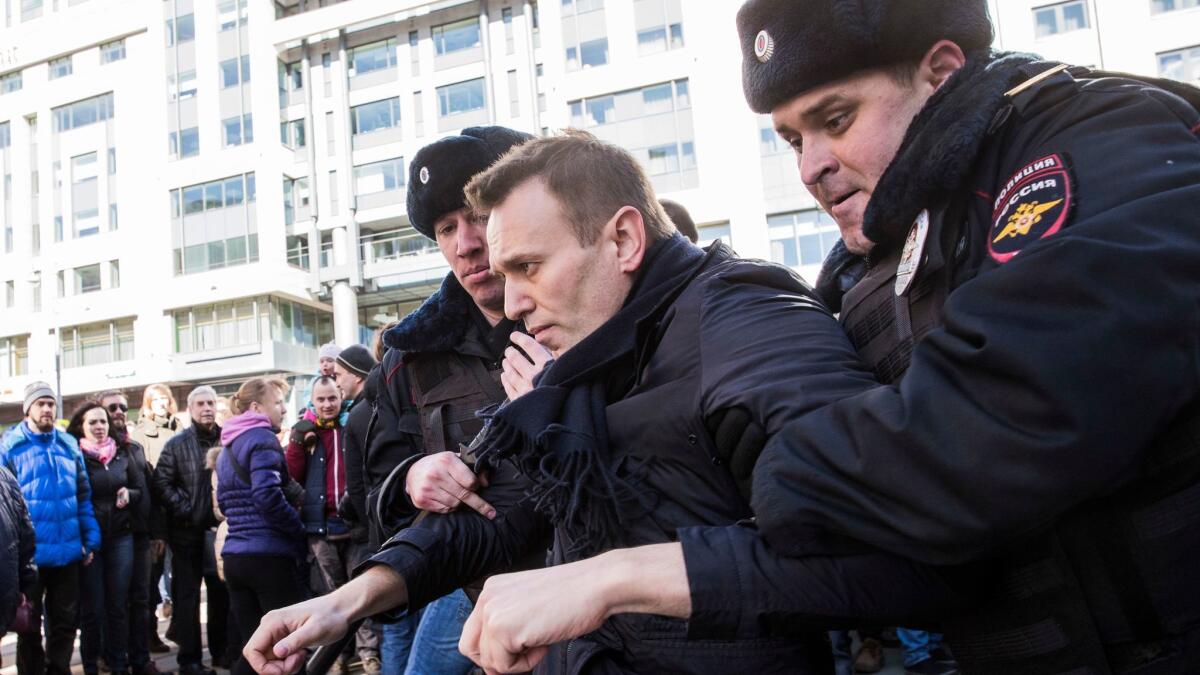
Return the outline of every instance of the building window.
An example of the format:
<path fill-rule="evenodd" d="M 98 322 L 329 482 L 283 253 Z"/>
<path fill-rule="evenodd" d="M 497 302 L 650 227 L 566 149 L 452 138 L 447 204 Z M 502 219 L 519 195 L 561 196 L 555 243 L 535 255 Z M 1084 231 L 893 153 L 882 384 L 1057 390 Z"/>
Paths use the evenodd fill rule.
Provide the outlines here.
<path fill-rule="evenodd" d="M 656 189 L 663 191 L 695 186 L 698 179 L 694 171 L 696 163 L 691 121 L 688 80 L 677 80 L 593 98 L 569 101 L 570 125 L 579 128 L 605 127 L 602 137 L 627 149 L 638 159 L 652 178 L 674 176 L 656 182 Z"/>
<path fill-rule="evenodd" d="M 1185 9 L 1200 7 L 1200 0 L 1151 0 L 1151 10 L 1152 14 L 1156 14 Z"/>
<path fill-rule="evenodd" d="M 606 22 L 603 0 L 562 0 L 563 28 L 563 42 L 565 49 L 566 71 L 572 71 L 606 64 L 608 60 L 608 47 Z"/>
<path fill-rule="evenodd" d="M 820 265 L 841 235 L 836 223 L 829 215 L 818 209 L 812 209 L 768 216 L 771 261 L 795 268 Z"/>
<path fill-rule="evenodd" d="M 432 27 L 432 37 L 435 48 L 435 54 L 439 56 L 455 52 L 478 47 L 481 42 L 481 35 L 479 22 L 475 17 L 448 24 Z"/>
<path fill-rule="evenodd" d="M 188 274 L 258 261 L 258 239 L 254 209 L 250 206 L 256 199 L 255 180 L 253 172 L 170 191 L 172 234 L 175 258 L 174 263 L 176 274 Z"/>
<path fill-rule="evenodd" d="M 5 282 L 5 308 L 13 308 L 15 305 L 15 282 L 11 280 Z"/>
<path fill-rule="evenodd" d="M 29 21 L 42 15 L 43 0 L 21 0 L 21 22 Z"/>
<path fill-rule="evenodd" d="M 506 49 L 504 53 L 512 55 L 514 52 L 513 11 L 511 7 L 504 7 L 502 10 L 502 21 L 504 28 Z"/>
<path fill-rule="evenodd" d="M 355 106 L 351 110 L 352 133 L 356 135 L 361 134 L 366 134 L 376 131 L 399 127 L 400 123 L 400 99 L 396 97 Z"/>
<path fill-rule="evenodd" d="M 60 347 L 63 357 L 63 368 L 69 368 L 98 365 L 134 359 L 134 341 L 133 326 L 134 318 L 130 318 L 72 327 L 65 327 L 59 330 Z"/>
<path fill-rule="evenodd" d="M 530 2 L 530 19 L 533 45 L 536 49 L 541 46 L 540 35 L 540 20 L 537 1 Z"/>
<path fill-rule="evenodd" d="M 198 127 L 192 127 L 176 132 L 169 132 L 169 156 L 173 159 L 186 158 L 194 156 L 199 153 L 199 146 Z"/>
<path fill-rule="evenodd" d="M 1040 39 L 1051 35 L 1090 28 L 1085 0 L 1072 0 L 1072 1 L 1041 7 L 1034 9 L 1035 29 L 1036 37 Z"/>
<path fill-rule="evenodd" d="M 306 132 L 304 118 L 280 123 L 280 131 L 281 143 L 286 146 L 293 149 L 300 149 L 306 147 Z"/>
<path fill-rule="evenodd" d="M 577 46 L 566 47 L 567 72 L 606 64 L 608 57 L 608 45 L 606 37 L 581 43 Z"/>
<path fill-rule="evenodd" d="M 98 262 L 97 264 L 74 268 L 74 289 L 73 291 L 76 295 L 100 291 L 102 287 L 101 280 L 101 266 Z"/>
<path fill-rule="evenodd" d="M 287 261 L 289 265 L 307 270 L 311 269 L 309 261 L 309 252 L 307 236 L 303 235 L 294 236 L 290 235 L 286 237 Z"/>
<path fill-rule="evenodd" d="M 697 244 L 702 247 L 706 247 L 712 243 L 719 240 L 729 246 L 732 246 L 732 236 L 730 224 L 727 222 L 723 222 L 705 225 L 702 225 L 697 228 L 698 239 Z"/>
<path fill-rule="evenodd" d="M 349 77 L 355 77 L 379 70 L 396 67 L 396 39 L 389 39 L 353 48 L 349 54 L 350 66 Z"/>
<path fill-rule="evenodd" d="M 100 63 L 105 64 L 125 59 L 126 55 L 125 41 L 122 39 L 111 42 L 101 44 L 99 48 L 100 54 Z"/>
<path fill-rule="evenodd" d="M 486 108 L 484 93 L 484 78 L 438 87 L 437 91 L 439 102 L 439 116 L 446 117 Z"/>
<path fill-rule="evenodd" d="M 244 26 L 247 24 L 247 0 L 221 0 L 218 5 L 218 18 L 219 32 L 231 30 L 239 25 Z"/>
<path fill-rule="evenodd" d="M 248 113 L 241 116 L 229 118 L 222 121 L 223 131 L 223 143 L 225 147 L 238 145 L 253 142 L 252 118 L 252 114 Z"/>
<path fill-rule="evenodd" d="M 120 287 L 120 271 L 119 260 L 112 260 L 109 264 L 110 287 L 115 289 Z"/>
<path fill-rule="evenodd" d="M 22 71 L 17 71 L 0 76 L 0 94 L 18 91 L 22 89 Z"/>
<path fill-rule="evenodd" d="M 61 132 L 98 122 L 111 119 L 114 115 L 113 93 L 104 94 L 52 109 L 55 132 Z"/>
<path fill-rule="evenodd" d="M 411 73 L 414 77 L 419 75 L 420 67 L 419 40 L 419 32 L 415 30 L 409 32 L 408 36 L 409 42 L 409 49 L 411 65 Z"/>
<path fill-rule="evenodd" d="M 684 47 L 680 0 L 636 0 L 634 7 L 639 55 L 643 56 Z"/>
<path fill-rule="evenodd" d="M 0 123 L 0 149 L 8 148 L 11 144 L 11 133 L 10 122 L 5 122 Z"/>
<path fill-rule="evenodd" d="M 97 180 L 99 171 L 97 153 L 93 152 L 73 157 L 71 163 L 73 222 L 73 236 L 79 238 L 94 235 L 100 233 L 100 224 L 98 202 L 99 197 Z"/>
<path fill-rule="evenodd" d="M 1193 84 L 1200 83 L 1200 44 L 1192 47 L 1157 54 L 1159 75 L 1163 77 Z"/>
<path fill-rule="evenodd" d="M 355 194 L 359 196 L 394 190 L 404 190 L 406 178 L 404 162 L 402 156 L 397 158 L 361 165 L 354 167 L 354 186 Z"/>
<path fill-rule="evenodd" d="M 279 298 L 263 296 L 177 310 L 172 313 L 175 330 L 174 352 L 179 353 L 194 353 L 253 344 L 268 340 L 303 347 L 314 347 L 332 340 L 332 317 L 330 313 Z"/>
<path fill-rule="evenodd" d="M 116 148 L 108 148 L 107 153 L 108 175 L 116 175 Z"/>
<path fill-rule="evenodd" d="M 772 119 L 769 115 L 759 115 L 760 153 L 763 156 L 767 156 L 791 151 L 791 148 L 778 133 L 774 127 Z"/>
<path fill-rule="evenodd" d="M 295 213 L 297 209 L 308 209 L 310 197 L 308 177 L 294 178 L 283 176 L 283 188 L 285 223 L 289 225 L 295 222 Z"/>
<path fill-rule="evenodd" d="M 68 55 L 57 59 L 49 60 L 48 65 L 49 80 L 57 79 L 72 74 L 73 70 L 72 57 Z"/>
<path fill-rule="evenodd" d="M 166 46 L 169 47 L 191 41 L 195 39 L 194 20 L 194 15 L 190 13 L 166 20 Z"/>
<path fill-rule="evenodd" d="M 220 62 L 221 84 L 222 89 L 229 88 L 250 81 L 249 55 L 243 55 L 237 58 Z"/>
<path fill-rule="evenodd" d="M 281 107 L 286 104 L 286 95 L 291 92 L 303 90 L 303 81 L 302 62 L 288 63 L 287 64 L 280 62 L 278 75 L 279 81 L 279 89 L 281 97 Z"/>
<path fill-rule="evenodd" d="M 194 97 L 197 93 L 196 72 L 194 69 L 175 74 L 170 74 L 167 76 L 168 90 L 168 101 L 173 101 L 186 99 Z"/>
<path fill-rule="evenodd" d="M 0 378 L 5 378 L 24 375 L 28 374 L 28 336 L 13 336 L 0 338 Z"/>

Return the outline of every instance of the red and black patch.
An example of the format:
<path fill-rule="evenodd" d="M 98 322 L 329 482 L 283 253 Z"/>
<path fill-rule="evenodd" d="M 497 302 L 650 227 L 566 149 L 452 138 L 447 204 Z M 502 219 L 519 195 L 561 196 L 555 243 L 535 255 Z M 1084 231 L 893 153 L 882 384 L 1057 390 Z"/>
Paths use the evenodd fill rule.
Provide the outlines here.
<path fill-rule="evenodd" d="M 1053 154 L 1030 163 L 1014 174 L 1006 183 L 994 202 L 993 223 L 988 238 L 989 253 L 993 259 L 1000 263 L 1006 262 L 1015 256 L 1028 244 L 1052 235 L 1059 231 L 1066 222 L 1072 201 L 1073 191 L 1068 170 L 1060 155 Z"/>

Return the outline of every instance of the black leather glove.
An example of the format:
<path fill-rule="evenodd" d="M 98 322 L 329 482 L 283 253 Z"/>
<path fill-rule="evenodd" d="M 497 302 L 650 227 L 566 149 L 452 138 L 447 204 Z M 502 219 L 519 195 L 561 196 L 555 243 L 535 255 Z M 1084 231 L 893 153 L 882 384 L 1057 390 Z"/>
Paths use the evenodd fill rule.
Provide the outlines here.
<path fill-rule="evenodd" d="M 291 427 L 291 431 L 290 438 L 292 442 L 310 449 L 315 446 L 317 439 L 316 433 L 317 429 L 316 425 L 312 422 L 307 420 L 301 420 Z"/>
<path fill-rule="evenodd" d="M 735 407 L 723 409 L 705 418 L 705 425 L 714 444 L 717 457 L 728 467 L 742 495 L 749 503 L 751 495 L 752 472 L 766 441 L 765 431 L 744 408 Z"/>

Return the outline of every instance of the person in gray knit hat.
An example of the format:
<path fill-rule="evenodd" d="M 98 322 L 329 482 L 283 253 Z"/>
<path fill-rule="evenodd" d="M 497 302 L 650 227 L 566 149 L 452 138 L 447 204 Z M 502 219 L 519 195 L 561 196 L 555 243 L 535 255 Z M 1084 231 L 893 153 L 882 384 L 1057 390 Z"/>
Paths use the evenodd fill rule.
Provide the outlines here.
<path fill-rule="evenodd" d="M 90 564 L 101 543 L 100 529 L 93 510 L 91 486 L 84 460 L 75 439 L 56 425 L 58 414 L 55 392 L 48 383 L 38 381 L 28 384 L 24 392 L 24 420 L 7 431 L 0 442 L 0 463 L 16 476 L 34 528 L 36 543 L 34 559 L 38 569 L 38 578 L 28 597 L 33 606 L 32 624 L 39 630 L 19 634 L 17 644 L 18 672 L 68 675 L 79 618 L 78 613 L 82 568 Z"/>

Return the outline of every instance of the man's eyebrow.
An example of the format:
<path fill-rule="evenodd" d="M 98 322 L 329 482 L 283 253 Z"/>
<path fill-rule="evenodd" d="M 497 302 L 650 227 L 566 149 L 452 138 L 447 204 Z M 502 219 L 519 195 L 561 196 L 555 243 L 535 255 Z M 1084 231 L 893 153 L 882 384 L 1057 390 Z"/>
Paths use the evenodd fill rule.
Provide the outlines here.
<path fill-rule="evenodd" d="M 843 94 L 834 92 L 825 96 L 801 113 L 800 118 L 807 123 L 812 123 L 821 122 L 820 118 L 825 115 L 829 108 L 839 105 L 850 103 L 851 99 Z M 785 124 L 781 124 L 776 127 L 776 131 L 781 134 L 787 131 L 795 131 Z"/>

